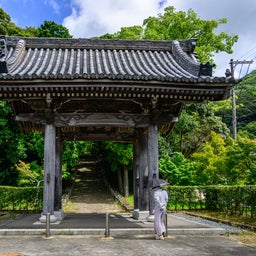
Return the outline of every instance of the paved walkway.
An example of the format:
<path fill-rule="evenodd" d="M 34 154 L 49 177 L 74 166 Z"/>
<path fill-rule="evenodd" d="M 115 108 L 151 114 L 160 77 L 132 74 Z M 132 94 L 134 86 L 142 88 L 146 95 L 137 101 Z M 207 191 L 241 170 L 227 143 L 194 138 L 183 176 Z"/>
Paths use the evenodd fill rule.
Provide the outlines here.
<path fill-rule="evenodd" d="M 256 248 L 249 247 L 238 243 L 230 238 L 219 236 L 207 236 L 209 235 L 199 236 L 195 235 L 193 236 L 170 236 L 166 239 L 162 241 L 152 239 L 152 237 L 144 236 L 133 236 L 127 237 L 121 236 L 111 239 L 107 239 L 96 236 L 54 236 L 49 239 L 45 239 L 40 236 L 32 236 L 0 237 L 0 255 L 5 254 L 18 253 L 27 256 L 70 256 L 98 256 L 102 255 L 107 256 L 188 256 L 217 256 L 221 255 L 226 256 L 256 256 Z"/>
<path fill-rule="evenodd" d="M 95 235 L 104 236 L 106 231 L 110 233 L 111 236 L 120 236 L 141 235 L 145 234 L 152 235 L 154 234 L 152 222 L 134 220 L 130 214 L 109 214 L 108 216 L 109 230 L 106 225 L 106 221 L 107 217 L 106 214 L 99 213 L 93 213 L 91 214 L 67 214 L 64 219 L 58 224 L 51 224 L 50 229 L 52 235 Z M 44 234 L 46 230 L 46 226 L 38 221 L 40 215 L 34 214 L 17 215 L 16 218 L 8 220 L 0 225 L 0 235 L 40 235 Z M 225 230 L 221 228 L 217 228 L 213 226 L 202 224 L 198 222 L 190 221 L 184 218 L 168 214 L 168 235 L 179 235 L 184 234 L 189 235 L 198 234 L 202 235 L 206 234 L 219 235 L 224 234 Z"/>

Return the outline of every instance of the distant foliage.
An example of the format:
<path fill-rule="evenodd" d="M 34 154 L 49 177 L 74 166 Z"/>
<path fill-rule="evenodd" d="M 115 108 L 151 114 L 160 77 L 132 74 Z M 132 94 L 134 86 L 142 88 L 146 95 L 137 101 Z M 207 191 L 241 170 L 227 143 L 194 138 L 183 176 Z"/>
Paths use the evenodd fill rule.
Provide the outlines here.
<path fill-rule="evenodd" d="M 64 38 L 71 38 L 73 37 L 69 34 L 69 30 L 65 27 L 56 23 L 53 21 L 44 21 L 44 23 L 43 24 L 39 26 L 38 31 L 38 37 L 47 37 Z"/>
<path fill-rule="evenodd" d="M 171 185 L 191 186 L 192 185 L 256 185 L 256 141 L 250 139 L 239 135 L 237 140 L 235 142 L 230 136 L 226 141 L 219 133 L 211 132 L 210 140 L 201 146 L 190 158 L 186 158 L 181 152 L 176 152 L 163 156 L 159 160 L 159 171 L 161 176 L 165 179 L 169 180 Z"/>
<path fill-rule="evenodd" d="M 16 24 L 11 21 L 11 17 L 1 8 L 0 9 L 0 35 L 17 36 L 19 36 L 32 37 L 37 35 L 37 29 L 30 27 L 28 27 L 24 29 L 15 25 Z"/>
<path fill-rule="evenodd" d="M 19 159 L 23 158 L 25 155 L 25 149 L 22 136 L 21 135 L 19 127 L 17 123 L 13 118 L 11 109 L 5 101 L 0 101 L 0 160 L 0 184 L 9 185 L 17 185 L 18 172 L 17 172 L 15 167 L 15 163 L 17 163 Z"/>
<path fill-rule="evenodd" d="M 195 51 L 198 55 L 200 61 L 204 63 L 209 62 L 213 63 L 213 57 L 215 53 L 223 51 L 228 53 L 232 53 L 232 47 L 238 40 L 238 35 L 229 35 L 224 32 L 216 33 L 216 30 L 219 26 L 227 23 L 227 19 L 223 18 L 218 20 L 204 20 L 198 17 L 198 16 L 191 8 L 186 12 L 180 11 L 176 11 L 173 6 L 165 7 L 164 13 L 160 14 L 156 17 L 150 17 L 146 18 L 141 26 L 122 27 L 120 31 L 113 34 L 107 34 L 102 36 L 101 38 L 123 39 L 137 39 L 160 40 L 168 40 L 187 39 L 196 38 L 197 42 Z"/>

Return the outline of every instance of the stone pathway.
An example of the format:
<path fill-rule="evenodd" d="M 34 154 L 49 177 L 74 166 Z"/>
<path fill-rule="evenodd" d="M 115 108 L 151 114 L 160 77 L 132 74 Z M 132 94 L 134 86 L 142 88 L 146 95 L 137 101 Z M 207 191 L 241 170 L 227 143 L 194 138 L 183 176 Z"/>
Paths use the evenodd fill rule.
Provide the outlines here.
<path fill-rule="evenodd" d="M 71 195 L 71 207 L 64 210 L 67 213 L 108 213 L 119 213 L 123 211 L 121 207 L 115 201 L 106 187 L 105 188 L 104 178 L 100 170 L 97 169 L 97 165 L 93 162 L 86 162 L 83 167 L 77 170 L 75 177 L 74 184 Z"/>

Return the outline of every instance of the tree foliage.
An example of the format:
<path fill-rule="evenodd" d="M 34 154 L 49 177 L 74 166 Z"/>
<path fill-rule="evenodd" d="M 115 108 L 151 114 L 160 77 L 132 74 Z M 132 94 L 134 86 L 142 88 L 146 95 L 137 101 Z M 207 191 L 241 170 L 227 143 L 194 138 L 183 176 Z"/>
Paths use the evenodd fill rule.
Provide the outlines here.
<path fill-rule="evenodd" d="M 0 33 L 1 35 L 18 36 L 22 36 L 31 37 L 36 36 L 37 32 L 37 30 L 31 27 L 28 27 L 24 29 L 20 27 L 15 25 L 16 24 L 11 21 L 11 17 L 1 8 L 0 9 Z"/>
<path fill-rule="evenodd" d="M 222 52 L 232 53 L 232 47 L 238 40 L 238 35 L 229 35 L 224 32 L 216 33 L 216 30 L 219 26 L 227 23 L 227 19 L 223 18 L 218 20 L 202 20 L 191 8 L 187 12 L 181 11 L 176 12 L 173 6 L 165 7 L 164 13 L 160 14 L 156 17 L 149 17 L 145 19 L 142 26 L 123 27 L 120 31 L 113 34 L 107 34 L 101 37 L 104 38 L 133 39 L 164 40 L 171 40 L 196 38 L 197 42 L 195 51 L 202 63 L 209 62 L 213 63 L 213 57 L 215 53 Z"/>
<path fill-rule="evenodd" d="M 43 172 L 42 168 L 40 168 L 36 162 L 26 163 L 20 160 L 16 165 L 15 163 L 16 168 L 19 172 L 18 185 L 20 186 L 24 186 L 28 187 L 29 186 L 35 186 L 39 187 L 40 185 L 43 181 Z"/>
<path fill-rule="evenodd" d="M 216 185 L 220 184 L 225 185 L 251 185 L 256 183 L 256 166 L 255 162 L 256 158 L 256 142 L 245 137 L 239 136 L 236 141 L 230 138 L 225 142 L 223 138 L 219 135 L 213 132 L 212 131 L 211 137 L 211 141 L 207 142 L 204 146 L 201 151 L 193 154 L 192 159 L 194 161 L 197 163 L 196 168 L 196 180 L 198 181 L 198 185 Z"/>
<path fill-rule="evenodd" d="M 221 134 L 223 138 L 227 138 L 229 134 L 229 131 L 226 125 L 223 123 L 221 118 L 214 115 L 213 109 L 206 102 L 201 104 L 190 104 L 185 106 L 179 118 L 179 122 L 175 125 L 173 130 L 170 136 L 170 141 L 173 152 L 180 151 L 184 156 L 189 157 L 195 152 L 203 146 L 205 142 L 209 140 L 210 138 L 211 131 Z"/>
<path fill-rule="evenodd" d="M 180 152 L 176 152 L 171 155 L 171 156 L 167 155 L 159 160 L 159 172 L 165 180 L 166 180 L 170 181 L 171 185 L 186 186 L 190 185 L 194 185 L 195 181 L 193 176 L 195 171 L 195 163 L 185 158 L 183 154 Z"/>
<path fill-rule="evenodd" d="M 256 75 L 256 71 L 253 71 L 244 78 L 236 87 L 236 108 L 237 124 L 238 130 L 245 130 L 245 127 L 250 123 L 256 120 L 256 106 L 255 87 Z M 228 127 L 231 127 L 232 123 L 232 111 L 231 111 L 227 109 L 224 109 L 217 111 L 216 114 L 223 117 L 223 121 L 227 124 Z"/>
<path fill-rule="evenodd" d="M 169 180 L 172 185 L 219 185 L 252 185 L 256 184 L 256 141 L 250 139 L 245 136 L 245 134 L 239 134 L 238 138 L 236 141 L 229 137 L 225 140 L 221 135 L 214 132 L 211 132 L 210 140 L 203 144 L 201 148 L 194 153 L 190 158 L 186 158 L 181 152 L 175 152 L 160 158 L 159 163 L 159 171 L 163 178 Z"/>
<path fill-rule="evenodd" d="M 22 137 L 21 138 L 20 130 L 17 124 L 13 118 L 11 109 L 5 101 L 0 101 L 0 153 L 1 151 L 0 158 L 0 184 L 11 185 L 16 185 L 17 181 L 18 173 L 16 170 L 14 165 L 18 162 L 18 160 L 25 156 L 25 150 Z"/>
<path fill-rule="evenodd" d="M 43 24 L 39 26 L 38 31 L 38 37 L 47 37 L 64 38 L 71 38 L 73 37 L 69 34 L 69 30 L 65 27 L 61 25 L 56 23 L 53 21 L 44 21 L 44 23 Z"/>

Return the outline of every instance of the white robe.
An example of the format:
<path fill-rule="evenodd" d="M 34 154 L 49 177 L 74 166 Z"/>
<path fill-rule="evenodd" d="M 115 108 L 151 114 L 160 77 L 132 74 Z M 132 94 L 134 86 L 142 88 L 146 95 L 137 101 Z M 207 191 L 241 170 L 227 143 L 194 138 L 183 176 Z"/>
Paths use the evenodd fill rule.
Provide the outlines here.
<path fill-rule="evenodd" d="M 168 197 L 167 192 L 161 189 L 159 189 L 154 192 L 155 213 L 154 211 L 154 226 L 155 234 L 160 235 L 161 235 L 166 232 L 165 221 L 166 207 L 168 199 Z"/>

